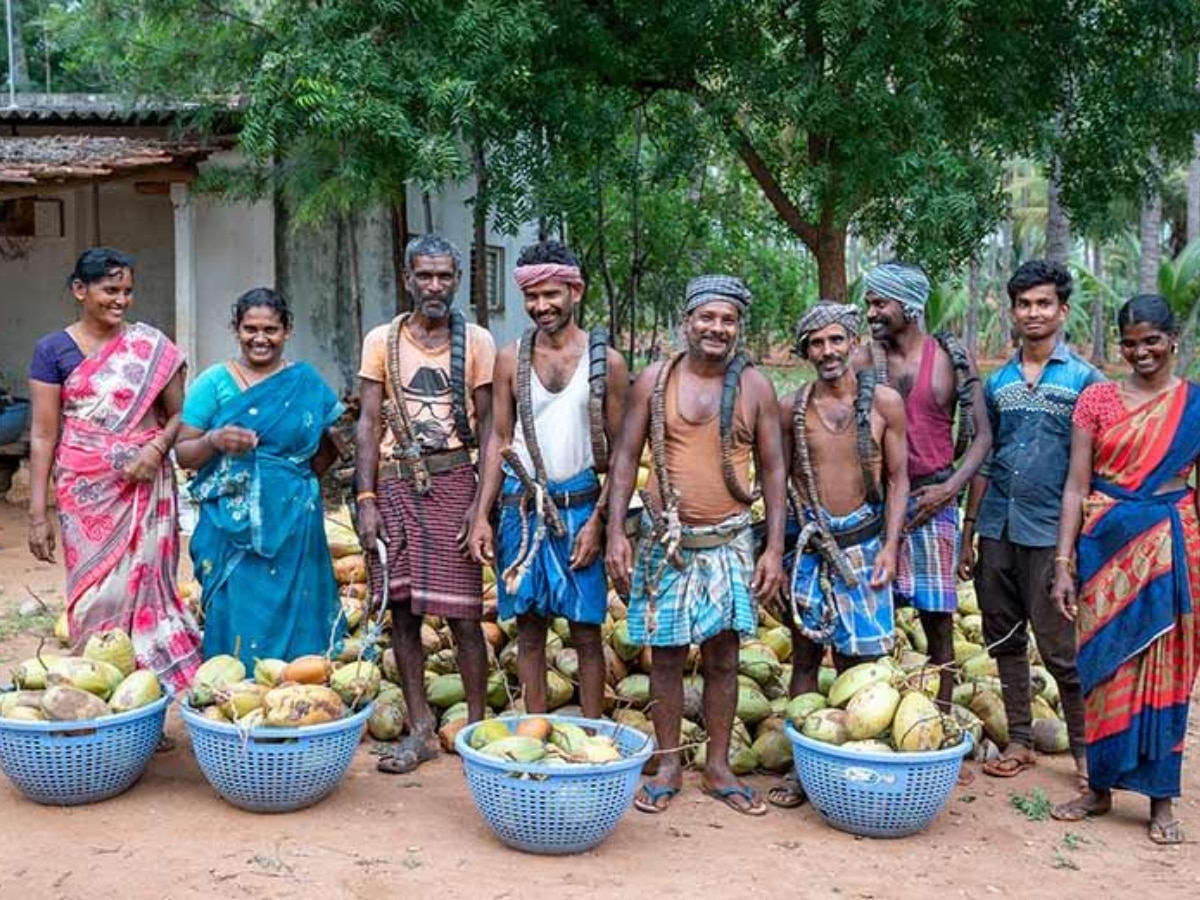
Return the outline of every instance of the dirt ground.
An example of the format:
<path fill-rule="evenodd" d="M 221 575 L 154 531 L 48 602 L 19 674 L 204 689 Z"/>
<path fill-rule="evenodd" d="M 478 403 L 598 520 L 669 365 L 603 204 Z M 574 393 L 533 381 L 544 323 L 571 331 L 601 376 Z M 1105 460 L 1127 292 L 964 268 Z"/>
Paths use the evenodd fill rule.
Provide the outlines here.
<path fill-rule="evenodd" d="M 323 803 L 298 813 L 263 817 L 228 806 L 209 788 L 191 754 L 182 724 L 173 713 L 167 727 L 180 746 L 153 759 L 141 781 L 122 796 L 97 805 L 73 808 L 38 807 L 0 778 L 0 897 L 153 900 L 193 898 L 286 898 L 305 894 L 329 900 L 390 897 L 515 898 L 553 889 L 555 897 L 693 896 L 884 898 L 1095 897 L 1136 893 L 1158 897 L 1194 897 L 1200 890 L 1200 771 L 1194 755 L 1185 765 L 1184 799 L 1178 809 L 1191 841 L 1177 848 L 1157 848 L 1145 839 L 1145 802 L 1124 794 L 1109 818 L 1070 826 L 1052 821 L 1031 821 L 1010 805 L 1010 792 L 1042 788 L 1052 798 L 1066 797 L 1071 787 L 1066 758 L 1044 758 L 1035 770 L 1012 781 L 995 781 L 979 774 L 972 785 L 956 789 L 945 811 L 925 833 L 899 841 L 868 841 L 833 831 L 808 806 L 751 820 L 701 796 L 693 779 L 666 815 L 652 816 L 630 811 L 607 842 L 591 853 L 567 858 L 536 857 L 510 850 L 494 839 L 474 809 L 456 757 L 443 757 L 410 777 L 378 776 L 365 743 L 345 783 Z M 0 501 L 0 672 L 32 653 L 46 618 L 21 619 L 16 610 L 32 590 L 57 608 L 62 605 L 62 570 L 35 563 L 25 550 L 25 514 Z M 1190 743 L 1200 743 L 1200 720 L 1194 712 Z M 754 779 L 764 790 L 770 779 Z"/>

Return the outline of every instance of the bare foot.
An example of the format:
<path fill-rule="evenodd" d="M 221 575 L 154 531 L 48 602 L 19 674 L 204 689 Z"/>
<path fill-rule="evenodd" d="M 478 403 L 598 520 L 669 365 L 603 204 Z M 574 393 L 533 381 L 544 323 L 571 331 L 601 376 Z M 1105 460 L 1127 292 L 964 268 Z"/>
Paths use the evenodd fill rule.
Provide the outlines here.
<path fill-rule="evenodd" d="M 1055 806 L 1051 811 L 1051 815 L 1054 819 L 1062 821 L 1080 821 L 1086 818 L 1104 815 L 1112 809 L 1112 796 L 1110 790 L 1098 791 L 1090 788 L 1071 800 Z"/>

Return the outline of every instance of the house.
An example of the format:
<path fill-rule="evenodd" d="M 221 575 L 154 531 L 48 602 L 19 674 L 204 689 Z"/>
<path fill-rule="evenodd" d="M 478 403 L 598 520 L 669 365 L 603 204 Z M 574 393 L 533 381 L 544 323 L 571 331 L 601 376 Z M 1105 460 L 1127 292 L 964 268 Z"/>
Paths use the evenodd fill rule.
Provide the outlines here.
<path fill-rule="evenodd" d="M 176 134 L 181 107 L 125 104 L 105 96 L 17 94 L 15 107 L 0 108 L 0 365 L 0 383 L 22 392 L 33 344 L 39 336 L 68 324 L 77 315 L 65 281 L 79 252 L 93 245 L 114 246 L 136 256 L 135 317 L 159 326 L 184 349 L 193 373 L 236 353 L 229 325 L 231 304 L 242 291 L 255 286 L 275 286 L 288 297 L 296 317 L 288 354 L 314 364 L 339 394 L 350 394 L 355 388 L 361 334 L 395 315 L 402 302 L 395 275 L 404 240 L 389 209 L 363 210 L 315 228 L 294 228 L 282 201 L 230 202 L 192 189 L 198 175 L 211 167 L 236 164 L 236 114 L 232 110 L 225 136 L 204 140 Z M 509 275 L 520 247 L 536 240 L 536 228 L 529 226 L 513 237 L 490 229 L 487 246 L 490 327 L 499 345 L 516 338 L 527 324 L 520 295 Z M 469 256 L 473 231 L 469 184 L 450 184 L 426 199 L 413 189 L 407 199 L 407 222 L 429 221 L 468 255 L 458 303 L 471 320 Z"/>

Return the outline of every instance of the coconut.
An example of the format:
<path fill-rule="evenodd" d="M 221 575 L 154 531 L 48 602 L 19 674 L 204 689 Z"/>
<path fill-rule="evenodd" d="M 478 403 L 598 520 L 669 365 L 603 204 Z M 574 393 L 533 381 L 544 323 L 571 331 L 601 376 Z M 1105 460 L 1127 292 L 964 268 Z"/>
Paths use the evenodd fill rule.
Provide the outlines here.
<path fill-rule="evenodd" d="M 634 709 L 619 709 L 614 712 L 613 719 L 617 724 L 646 733 L 652 734 L 652 725 L 646 715 L 642 711 Z"/>
<path fill-rule="evenodd" d="M 509 728 L 507 723 L 500 719 L 491 719 L 479 723 L 472 732 L 468 744 L 473 749 L 480 750 L 491 742 L 512 736 L 513 732 Z"/>
<path fill-rule="evenodd" d="M 614 628 L 612 638 L 613 649 L 621 660 L 627 663 L 635 659 L 641 651 L 641 647 L 630 640 L 628 630 L 628 621 L 622 618 Z"/>
<path fill-rule="evenodd" d="M 423 622 L 420 628 L 420 634 L 422 646 L 426 655 L 433 654 L 442 648 L 442 640 L 438 631 L 427 622 Z"/>
<path fill-rule="evenodd" d="M 218 691 L 221 711 L 229 721 L 237 722 L 247 716 L 252 712 L 263 707 L 264 699 L 270 689 L 252 681 L 245 680 L 227 685 Z"/>
<path fill-rule="evenodd" d="M 229 724 L 229 720 L 217 705 L 211 705 L 204 708 L 201 712 L 201 717 L 206 720 L 225 724 Z"/>
<path fill-rule="evenodd" d="M 458 672 L 458 667 L 456 651 L 452 648 L 447 648 L 430 654 L 425 662 L 425 669 L 439 675 Z"/>
<path fill-rule="evenodd" d="M 1000 695 L 988 689 L 977 691 L 969 703 L 969 708 L 982 722 L 986 735 L 999 746 L 1006 747 L 1009 742 L 1009 736 L 1007 718 L 1003 701 Z"/>
<path fill-rule="evenodd" d="M 193 680 L 189 703 L 197 709 L 214 703 L 216 690 L 232 683 L 243 681 L 246 677 L 246 668 L 242 662 L 231 655 L 218 655 L 207 660 L 198 668 Z"/>
<path fill-rule="evenodd" d="M 433 706 L 445 709 L 465 700 L 465 690 L 461 675 L 456 673 L 436 676 L 427 688 L 427 700 Z"/>
<path fill-rule="evenodd" d="M 1032 723 L 1032 730 L 1034 747 L 1039 752 L 1047 754 L 1054 754 L 1066 752 L 1070 748 L 1069 735 L 1065 722 L 1057 719 L 1035 719 Z"/>
<path fill-rule="evenodd" d="M 27 706 L 15 706 L 5 712 L 0 712 L 0 718 L 8 719 L 17 721 L 36 722 L 47 721 L 47 718 L 40 708 L 36 708 Z"/>
<path fill-rule="evenodd" d="M 884 754 L 891 755 L 895 753 L 892 747 L 883 741 L 875 739 L 848 741 L 841 745 L 842 749 L 865 754 Z"/>
<path fill-rule="evenodd" d="M 892 739 L 897 750 L 909 752 L 926 751 L 940 749 L 945 738 L 945 733 L 940 713 L 932 700 L 922 693 L 914 691 L 907 694 L 902 698 L 896 710 L 892 726 Z"/>
<path fill-rule="evenodd" d="M 502 672 L 493 669 L 488 676 L 485 700 L 488 706 L 495 710 L 503 709 L 509 703 L 509 695 L 507 687 L 507 682 Z"/>
<path fill-rule="evenodd" d="M 564 722 L 555 722 L 552 726 L 549 742 L 568 755 L 574 755 L 580 752 L 588 737 L 587 733 L 579 726 Z"/>
<path fill-rule="evenodd" d="M 569 680 L 577 680 L 579 673 L 579 661 L 577 649 L 568 647 L 563 649 L 556 654 L 554 661 L 554 666 L 560 674 Z"/>
<path fill-rule="evenodd" d="M 46 686 L 47 665 L 53 660 L 63 658 L 56 655 L 42 654 L 41 656 L 28 659 L 19 664 L 12 672 L 12 682 L 15 687 L 26 690 L 43 690 Z"/>
<path fill-rule="evenodd" d="M 486 755 L 515 762 L 526 763 L 538 762 L 546 756 L 546 748 L 543 743 L 533 738 L 511 735 L 491 742 L 482 748 L 480 752 Z"/>
<path fill-rule="evenodd" d="M 961 666 L 969 660 L 984 653 L 984 648 L 981 644 L 964 639 L 955 639 L 953 643 L 954 660 L 956 664 Z"/>
<path fill-rule="evenodd" d="M 704 680 L 700 674 L 684 677 L 682 714 L 685 719 L 698 719 L 702 716 L 703 704 Z"/>
<path fill-rule="evenodd" d="M 330 688 L 322 685 L 296 684 L 278 687 L 268 691 L 263 699 L 264 724 L 276 727 L 302 727 L 335 721 L 342 718 L 345 712 L 340 696 Z"/>
<path fill-rule="evenodd" d="M 467 717 L 465 716 L 446 722 L 439 727 L 437 734 L 443 749 L 449 753 L 456 753 L 455 742 L 458 733 L 469 724 Z"/>
<path fill-rule="evenodd" d="M 796 729 L 802 728 L 804 720 L 810 714 L 818 710 L 825 709 L 828 705 L 826 698 L 820 693 L 811 692 L 798 695 L 789 701 L 786 708 L 786 717 Z"/>
<path fill-rule="evenodd" d="M 976 747 L 982 742 L 984 734 L 983 723 L 968 707 L 954 703 L 951 709 L 951 715 L 960 730 L 970 734 Z"/>
<path fill-rule="evenodd" d="M 330 678 L 330 686 L 338 695 L 346 705 L 355 710 L 363 708 L 377 696 L 381 683 L 381 673 L 379 667 L 369 661 L 355 661 L 335 670 Z"/>
<path fill-rule="evenodd" d="M 960 620 L 960 625 L 964 636 L 970 641 L 977 644 L 983 644 L 982 631 L 982 616 L 979 614 L 970 614 L 968 615 L 963 615 Z"/>
<path fill-rule="evenodd" d="M 569 703 L 574 693 L 574 688 L 572 684 L 553 668 L 546 672 L 546 695 L 547 707 L 551 712 Z"/>
<path fill-rule="evenodd" d="M 129 635 L 123 629 L 112 629 L 95 633 L 88 639 L 83 652 L 84 658 L 108 663 L 118 669 L 124 678 L 137 668 L 133 644 Z"/>
<path fill-rule="evenodd" d="M 997 664 L 994 658 L 986 654 L 981 654 L 970 657 L 961 663 L 961 672 L 963 680 L 971 680 L 983 677 L 1000 677 Z"/>
<path fill-rule="evenodd" d="M 367 723 L 368 732 L 375 741 L 392 741 L 398 739 L 404 731 L 405 719 L 403 709 L 392 703 L 377 702 Z"/>
<path fill-rule="evenodd" d="M 744 745 L 736 747 L 731 745 L 729 755 L 729 765 L 734 774 L 739 776 L 749 774 L 756 770 L 760 764 L 759 756 L 755 753 L 752 745 Z"/>
<path fill-rule="evenodd" d="M 793 756 L 791 742 L 781 730 L 776 729 L 761 730 L 751 748 L 757 757 L 761 767 L 767 771 L 777 773 L 786 772 L 793 764 Z"/>
<path fill-rule="evenodd" d="M 785 627 L 780 626 L 772 628 L 767 628 L 760 631 L 760 640 L 772 650 L 780 663 L 787 662 L 791 657 L 793 650 L 793 645 L 790 631 Z"/>
<path fill-rule="evenodd" d="M 957 587 L 958 612 L 963 615 L 976 615 L 980 614 L 980 610 L 975 587 L 973 582 L 960 582 Z"/>
<path fill-rule="evenodd" d="M 623 758 L 622 754 L 611 738 L 603 735 L 589 737 L 582 751 L 582 762 L 589 764 L 602 764 L 619 761 Z"/>
<path fill-rule="evenodd" d="M 648 674 L 632 674 L 621 680 L 616 687 L 618 700 L 623 703 L 627 703 L 639 708 L 644 708 L 650 701 L 650 679 Z"/>
<path fill-rule="evenodd" d="M 394 648 L 389 646 L 382 654 L 381 665 L 383 676 L 387 681 L 398 684 L 401 680 L 401 676 L 398 665 Z"/>
<path fill-rule="evenodd" d="M 70 646 L 70 633 L 69 618 L 65 609 L 58 616 L 55 621 L 54 628 L 54 634 L 61 646 L 66 647 Z"/>
<path fill-rule="evenodd" d="M 924 667 L 908 672 L 902 679 L 903 686 L 906 690 L 917 690 L 934 699 L 939 694 L 942 676 L 942 672 L 935 668 Z"/>
<path fill-rule="evenodd" d="M 847 717 L 846 721 L 848 737 L 852 740 L 864 740 L 878 737 L 891 723 L 900 701 L 900 692 L 886 682 L 877 682 L 864 688 L 853 696 L 846 707 Z"/>
<path fill-rule="evenodd" d="M 1046 719 L 1058 719 L 1056 712 L 1046 701 L 1041 695 L 1033 695 L 1031 698 L 1030 707 L 1031 715 L 1033 720 Z"/>
<path fill-rule="evenodd" d="M 502 650 L 497 659 L 499 665 L 506 674 L 514 678 L 518 678 L 518 642 L 512 639 Z"/>
<path fill-rule="evenodd" d="M 75 657 L 64 657 L 48 661 L 46 678 L 47 684 L 67 684 L 89 692 L 103 700 L 107 700 L 124 677 L 119 669 L 106 662 Z"/>
<path fill-rule="evenodd" d="M 1031 684 L 1033 692 L 1041 696 L 1049 705 L 1052 709 L 1058 707 L 1060 700 L 1060 691 L 1056 680 L 1044 666 L 1037 665 L 1031 667 Z"/>
<path fill-rule="evenodd" d="M 895 673 L 890 666 L 880 662 L 869 662 L 854 666 L 840 674 L 830 687 L 828 694 L 829 705 L 833 707 L 844 708 L 855 694 L 871 684 L 890 681 Z"/>
<path fill-rule="evenodd" d="M 127 676 L 116 688 L 109 700 L 109 707 L 115 713 L 125 712 L 144 707 L 161 698 L 162 690 L 157 675 L 149 670 L 138 670 Z"/>
<path fill-rule="evenodd" d="M 769 702 L 757 687 L 740 686 L 738 693 L 736 716 L 749 724 L 755 724 L 770 715 L 771 711 Z"/>
<path fill-rule="evenodd" d="M 5 717 L 13 710 L 19 708 L 36 709 L 40 710 L 42 695 L 42 691 L 19 690 L 0 693 L 0 717 Z"/>
<path fill-rule="evenodd" d="M 748 644 L 740 649 L 738 663 L 739 673 L 750 678 L 757 684 L 761 686 L 774 679 L 779 675 L 781 667 L 778 659 L 773 650 L 765 644 Z"/>
<path fill-rule="evenodd" d="M 100 718 L 111 714 L 108 705 L 97 695 L 85 690 L 66 684 L 58 684 L 47 688 L 43 694 L 41 702 L 41 710 L 47 719 L 54 721 L 82 721 Z"/>
<path fill-rule="evenodd" d="M 848 739 L 847 714 L 844 710 L 836 709 L 820 709 L 812 712 L 804 719 L 801 731 L 803 735 L 815 740 L 834 745 L 844 744 Z"/>

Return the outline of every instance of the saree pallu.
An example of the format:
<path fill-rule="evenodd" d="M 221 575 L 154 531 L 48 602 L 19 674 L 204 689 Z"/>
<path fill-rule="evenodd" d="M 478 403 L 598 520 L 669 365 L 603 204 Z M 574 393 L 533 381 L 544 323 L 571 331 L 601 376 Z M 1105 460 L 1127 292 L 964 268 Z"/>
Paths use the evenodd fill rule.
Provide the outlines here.
<path fill-rule="evenodd" d="M 138 483 L 127 480 L 122 470 L 145 446 L 163 432 L 151 415 L 154 403 L 184 363 L 181 353 L 160 331 L 143 324 L 132 324 L 94 356 L 84 360 L 61 387 L 62 433 L 56 453 L 55 483 L 67 574 L 67 604 L 73 653 L 81 652 L 89 637 L 99 631 L 120 627 L 131 635 L 139 667 L 151 669 L 175 689 L 186 689 L 199 662 L 200 631 L 178 596 L 176 578 L 179 551 L 176 488 L 171 462 L 163 458 L 153 481 Z"/>
<path fill-rule="evenodd" d="M 324 653 L 341 634 L 335 630 L 339 610 L 338 591 L 323 525 L 323 507 L 318 480 L 310 465 L 324 433 L 342 411 L 337 398 L 312 367 L 299 362 L 248 388 L 218 409 L 211 428 L 233 425 L 256 431 L 257 447 L 241 455 L 218 454 L 198 472 L 188 490 L 200 504 L 200 518 L 190 546 L 196 577 L 200 580 L 205 611 L 204 657 L 222 654 L 236 655 L 251 669 L 256 658 L 292 659 L 305 654 Z"/>
<path fill-rule="evenodd" d="M 1095 437 L 1092 492 L 1085 505 L 1085 520 L 1078 547 L 1080 581 L 1078 670 L 1086 702 L 1086 732 L 1089 777 L 1095 789 L 1129 789 L 1154 798 L 1178 797 L 1190 697 L 1197 671 L 1200 636 L 1193 603 L 1200 594 L 1200 534 L 1192 489 L 1155 493 L 1167 483 L 1189 469 L 1200 455 L 1200 389 L 1186 382 L 1132 411 Z"/>

